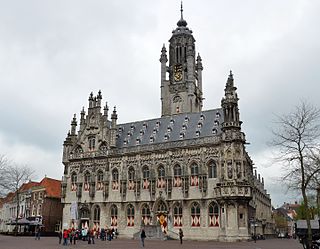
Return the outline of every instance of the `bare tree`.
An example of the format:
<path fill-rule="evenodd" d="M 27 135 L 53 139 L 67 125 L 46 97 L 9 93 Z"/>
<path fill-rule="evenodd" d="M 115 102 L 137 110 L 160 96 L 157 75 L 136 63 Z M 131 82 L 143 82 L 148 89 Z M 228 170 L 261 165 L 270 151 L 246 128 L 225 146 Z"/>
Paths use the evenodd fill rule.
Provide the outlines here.
<path fill-rule="evenodd" d="M 5 196 L 7 191 L 3 188 L 1 183 L 4 183 L 5 181 L 5 173 L 4 175 L 7 165 L 8 167 L 8 162 L 7 158 L 3 155 L 0 155 L 0 197 L 4 197 Z"/>
<path fill-rule="evenodd" d="M 274 138 L 272 144 L 277 147 L 278 158 L 277 159 L 282 162 L 284 173 L 282 180 L 287 183 L 289 188 L 297 189 L 301 192 L 306 209 L 309 210 L 309 204 L 307 194 L 308 188 L 314 176 L 320 172 L 319 165 L 315 164 L 313 159 L 318 153 L 320 133 L 320 110 L 317 108 L 305 102 L 301 102 L 301 104 L 296 107 L 294 111 L 286 115 L 281 116 L 277 116 L 277 129 L 273 131 Z M 310 248 L 312 241 L 312 234 L 310 222 L 310 214 L 308 211 L 306 217 L 308 231 L 307 244 L 307 248 Z"/>
<path fill-rule="evenodd" d="M 32 169 L 26 166 L 22 166 L 15 164 L 7 163 L 6 159 L 4 164 L 3 165 L 1 169 L 1 175 L 0 188 L 4 193 L 13 192 L 15 193 L 16 203 L 17 203 L 16 216 L 16 226 L 15 230 L 17 233 L 17 224 L 20 211 L 20 195 L 19 191 L 21 186 L 28 181 L 29 181 L 33 174 L 34 173 Z"/>

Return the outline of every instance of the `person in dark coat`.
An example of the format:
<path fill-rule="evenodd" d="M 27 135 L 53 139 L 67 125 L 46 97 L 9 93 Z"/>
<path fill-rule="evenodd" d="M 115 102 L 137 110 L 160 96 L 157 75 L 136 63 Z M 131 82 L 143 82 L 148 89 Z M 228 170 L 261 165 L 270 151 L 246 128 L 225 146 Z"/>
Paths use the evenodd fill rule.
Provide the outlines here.
<path fill-rule="evenodd" d="M 179 231 L 179 235 L 180 243 L 181 245 L 183 243 L 183 239 L 184 235 L 183 236 L 183 231 L 180 227 Z"/>
<path fill-rule="evenodd" d="M 140 236 L 141 240 L 142 247 L 144 247 L 144 241 L 146 237 L 145 230 L 142 228 Z"/>

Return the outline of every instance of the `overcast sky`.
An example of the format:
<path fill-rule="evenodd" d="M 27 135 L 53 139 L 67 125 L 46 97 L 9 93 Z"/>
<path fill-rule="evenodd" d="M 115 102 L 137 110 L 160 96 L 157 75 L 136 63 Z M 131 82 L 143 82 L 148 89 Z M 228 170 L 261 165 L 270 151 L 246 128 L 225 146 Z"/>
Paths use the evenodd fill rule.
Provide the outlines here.
<path fill-rule="evenodd" d="M 108 101 L 110 106 L 118 106 L 118 124 L 160 117 L 160 52 L 164 42 L 168 48 L 168 41 L 180 15 L 180 0 L 151 1 L 147 0 L 92 0 L 88 1 L 76 0 L 32 1 L 0 0 L 0 152 L 15 162 L 28 165 L 36 170 L 36 179 L 39 180 L 45 176 L 61 179 L 63 173 L 62 156 L 62 145 L 68 131 L 73 114 L 79 114 L 83 106 L 88 107 L 87 99 L 91 90 L 96 94 L 101 89 L 104 101 Z M 281 175 L 279 167 L 272 164 L 270 149 L 266 143 L 272 139 L 271 129 L 274 125 L 274 115 L 288 112 L 303 99 L 319 107 L 320 27 L 320 0 L 230 0 L 226 1 L 208 0 L 184 0 L 184 16 L 196 40 L 196 51 L 200 53 L 203 63 L 204 110 L 220 107 L 229 70 L 233 70 L 239 98 L 240 114 L 247 140 L 251 143 L 247 147 L 257 169 L 265 179 L 265 184 L 275 206 L 298 198 L 295 194 L 287 192 L 276 179 Z"/>

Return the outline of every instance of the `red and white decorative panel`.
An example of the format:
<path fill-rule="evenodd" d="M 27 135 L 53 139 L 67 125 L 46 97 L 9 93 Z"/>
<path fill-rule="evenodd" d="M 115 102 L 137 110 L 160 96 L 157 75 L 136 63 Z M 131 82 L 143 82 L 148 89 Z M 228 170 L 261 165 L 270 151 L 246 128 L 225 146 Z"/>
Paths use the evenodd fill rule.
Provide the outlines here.
<path fill-rule="evenodd" d="M 128 190 L 134 190 L 135 188 L 135 184 L 133 180 L 129 180 L 128 183 Z"/>
<path fill-rule="evenodd" d="M 200 215 L 191 215 L 191 226 L 194 227 L 200 227 Z"/>
<path fill-rule="evenodd" d="M 182 181 L 181 177 L 174 177 L 174 187 L 181 187 L 182 185 Z"/>
<path fill-rule="evenodd" d="M 190 185 L 193 186 L 198 186 L 199 184 L 199 180 L 198 176 L 191 176 L 191 181 Z"/>
<path fill-rule="evenodd" d="M 219 227 L 219 215 L 209 215 L 209 226 L 214 227 Z"/>
<path fill-rule="evenodd" d="M 128 216 L 127 219 L 127 226 L 133 227 L 134 225 L 134 216 Z"/>
<path fill-rule="evenodd" d="M 82 221 L 81 225 L 82 229 L 86 229 L 84 228 L 88 229 L 89 225 L 89 221 L 85 220 L 86 221 Z"/>
<path fill-rule="evenodd" d="M 111 216 L 111 227 L 117 227 L 117 216 Z"/>
<path fill-rule="evenodd" d="M 102 182 L 98 182 L 97 185 L 97 189 L 96 187 L 97 191 L 103 190 L 104 185 L 103 184 Z"/>
<path fill-rule="evenodd" d="M 90 187 L 90 184 L 87 182 L 85 182 L 84 185 L 84 191 L 89 191 Z"/>
<path fill-rule="evenodd" d="M 167 233 L 168 229 L 167 218 L 167 216 L 163 214 L 161 214 L 157 216 L 157 220 L 161 226 L 162 232 Z"/>
<path fill-rule="evenodd" d="M 150 216 L 142 216 L 142 220 L 144 225 L 150 225 L 151 224 L 151 220 Z"/>
<path fill-rule="evenodd" d="M 118 190 L 119 189 L 119 185 L 118 181 L 112 181 L 112 190 Z"/>
<path fill-rule="evenodd" d="M 94 222 L 93 225 L 93 230 L 96 231 L 100 231 L 100 226 L 99 222 Z"/>
<path fill-rule="evenodd" d="M 148 189 L 150 184 L 149 180 L 145 179 L 143 181 L 143 189 Z"/>
<path fill-rule="evenodd" d="M 182 225 L 182 215 L 174 215 L 173 220 L 174 226 L 177 227 L 181 227 Z"/>
<path fill-rule="evenodd" d="M 165 188 L 166 183 L 164 179 L 165 178 L 158 178 L 157 183 L 157 187 L 160 188 Z"/>
<path fill-rule="evenodd" d="M 71 183 L 71 191 L 76 191 L 77 189 L 77 184 L 75 183 Z"/>

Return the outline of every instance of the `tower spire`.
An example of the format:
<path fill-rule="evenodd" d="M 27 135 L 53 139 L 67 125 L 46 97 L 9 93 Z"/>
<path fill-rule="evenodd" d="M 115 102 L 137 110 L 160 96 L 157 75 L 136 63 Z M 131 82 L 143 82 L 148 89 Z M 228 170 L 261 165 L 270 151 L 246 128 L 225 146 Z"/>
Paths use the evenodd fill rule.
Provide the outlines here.
<path fill-rule="evenodd" d="M 180 8 L 181 16 L 181 20 L 183 20 L 183 1 L 181 1 L 181 10 Z"/>

